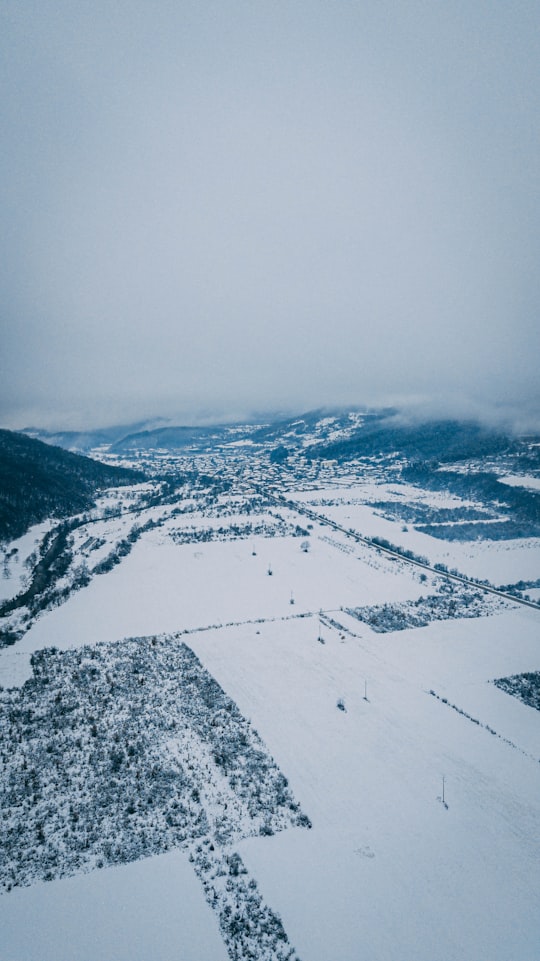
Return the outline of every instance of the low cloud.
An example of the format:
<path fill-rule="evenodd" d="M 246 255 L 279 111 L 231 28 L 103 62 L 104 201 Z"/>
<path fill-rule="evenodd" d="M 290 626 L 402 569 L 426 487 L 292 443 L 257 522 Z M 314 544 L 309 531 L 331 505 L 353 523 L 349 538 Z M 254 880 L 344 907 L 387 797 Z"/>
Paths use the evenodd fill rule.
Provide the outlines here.
<path fill-rule="evenodd" d="M 159 19 L 144 3 L 77 5 L 49 0 L 3 6 L 4 113 L 2 278 L 4 325 L 0 395 L 4 424 L 78 427 L 160 416 L 186 422 L 247 416 L 257 410 L 298 410 L 327 405 L 400 404 L 518 423 L 538 423 L 538 283 L 533 251 L 538 249 L 538 219 L 534 215 L 538 128 L 534 122 L 539 52 L 533 5 L 427 9 L 423 3 L 256 4 L 164 3 Z"/>

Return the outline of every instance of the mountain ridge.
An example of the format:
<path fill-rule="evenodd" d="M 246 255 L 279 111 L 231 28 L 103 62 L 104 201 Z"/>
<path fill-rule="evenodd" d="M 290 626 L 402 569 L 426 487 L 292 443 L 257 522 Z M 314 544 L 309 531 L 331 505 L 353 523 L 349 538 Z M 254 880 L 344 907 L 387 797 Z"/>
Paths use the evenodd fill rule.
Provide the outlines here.
<path fill-rule="evenodd" d="M 106 465 L 99 462 L 16 432 L 0 429 L 0 539 L 13 539 L 22 535 L 31 526 L 44 520 L 50 516 L 64 517 L 90 508 L 98 491 L 109 487 L 141 482 L 145 475 L 139 471 Z"/>

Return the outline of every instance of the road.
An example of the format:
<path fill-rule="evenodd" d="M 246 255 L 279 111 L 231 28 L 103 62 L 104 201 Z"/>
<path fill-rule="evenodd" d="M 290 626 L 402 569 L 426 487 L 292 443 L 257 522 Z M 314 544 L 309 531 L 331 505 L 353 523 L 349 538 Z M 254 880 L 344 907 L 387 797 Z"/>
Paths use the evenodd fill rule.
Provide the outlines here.
<path fill-rule="evenodd" d="M 465 585 L 476 590 L 480 590 L 504 599 L 510 602 L 530 608 L 540 614 L 540 607 L 535 603 L 497 589 L 492 586 L 472 580 L 461 574 L 448 572 L 416 559 L 408 557 L 397 550 L 382 546 L 357 532 L 345 528 L 329 518 L 293 501 L 287 499 L 284 495 L 272 494 L 265 492 L 266 497 L 278 505 L 294 511 L 320 524 L 325 525 L 377 551 L 398 559 L 428 572 L 433 575 L 445 578 Z"/>

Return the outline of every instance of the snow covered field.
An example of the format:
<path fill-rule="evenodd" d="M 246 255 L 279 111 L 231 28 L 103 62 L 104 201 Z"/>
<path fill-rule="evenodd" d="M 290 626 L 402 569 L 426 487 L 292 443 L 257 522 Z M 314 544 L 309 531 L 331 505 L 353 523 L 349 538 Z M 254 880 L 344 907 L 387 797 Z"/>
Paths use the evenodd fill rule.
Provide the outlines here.
<path fill-rule="evenodd" d="M 352 529 L 367 537 L 379 536 L 427 558 L 431 564 L 445 564 L 449 569 L 455 568 L 466 576 L 488 580 L 495 585 L 512 583 L 539 577 L 540 538 L 533 538 L 491 541 L 486 539 L 472 542 L 445 541 L 416 530 L 410 525 L 387 519 L 370 502 L 384 501 L 408 504 L 418 502 L 439 509 L 473 506 L 448 495 L 431 491 L 419 493 L 418 489 L 404 484 L 365 484 L 344 489 L 324 488 L 294 495 L 294 499 L 347 529 Z"/>
<path fill-rule="evenodd" d="M 202 660 L 255 724 L 313 821 L 312 833 L 286 832 L 264 843 L 257 840 L 243 842 L 240 852 L 278 913 L 302 958 L 351 960 L 355 958 L 476 959 L 536 959 L 540 936 L 539 903 L 540 863 L 537 828 L 540 811 L 540 716 L 487 684 L 491 677 L 518 664 L 521 670 L 538 663 L 538 624 L 533 615 L 512 612 L 493 619 L 437 625 L 404 635 L 374 635 L 365 630 L 361 639 L 326 631 L 326 644 L 317 644 L 314 621 L 267 625 L 259 638 L 248 628 L 197 636 L 191 643 Z M 501 737 L 493 736 L 428 694 L 431 687 L 494 728 Z M 440 802 L 443 775 L 448 809 Z M 507 633 L 519 634 L 509 651 Z M 341 697 L 347 711 L 335 710 Z"/>
<path fill-rule="evenodd" d="M 67 603 L 41 617 L 18 645 L 18 650 L 31 650 L 50 643 L 53 635 L 56 647 L 135 635 L 186 630 L 240 621 L 284 617 L 347 605 L 419 597 L 423 589 L 416 573 L 360 545 L 349 545 L 343 535 L 329 536 L 325 529 L 310 539 L 310 549 L 304 553 L 299 537 L 251 538 L 246 540 L 175 545 L 163 528 L 144 535 L 124 561 L 106 576 L 94 578 L 88 588 L 73 595 Z"/>
<path fill-rule="evenodd" d="M 200 885 L 184 852 L 174 851 L 163 855 L 53 882 L 40 882 L 29 888 L 16 889 L 0 899 L 1 961 L 142 961 L 169 961 L 179 958 L 185 961 L 227 961 L 228 955 L 216 926 L 209 922 L 209 911 Z"/>
<path fill-rule="evenodd" d="M 254 515 L 168 517 L 152 508 L 162 525 L 145 531 L 118 565 L 69 596 L 65 603 L 41 614 L 17 645 L 0 651 L 0 684 L 21 685 L 31 672 L 30 653 L 54 645 L 60 650 L 152 634 L 178 634 L 255 728 L 313 826 L 310 830 L 292 825 L 269 836 L 240 837 L 234 845 L 267 905 L 280 916 L 289 941 L 303 961 L 537 961 L 540 941 L 540 713 L 496 688 L 493 679 L 540 668 L 540 611 L 514 606 L 479 617 L 430 622 L 426 627 L 378 633 L 346 611 L 357 607 L 399 603 L 441 593 L 445 581 L 316 522 L 306 536 L 255 536 L 175 543 L 174 531 L 257 520 Z M 220 961 L 228 956 L 213 912 L 186 852 L 177 850 L 139 861 L 13 890 L 0 896 L 0 961 L 143 961 Z M 322 489 L 296 494 L 318 513 L 369 536 L 379 536 L 469 574 L 503 584 L 539 576 L 539 546 L 537 540 L 463 543 L 438 540 L 380 516 L 369 503 L 404 496 L 405 485 Z M 128 531 L 133 521 L 100 521 L 99 536 L 118 538 Z M 306 516 L 282 509 L 283 521 L 307 527 Z M 434 507 L 452 507 L 437 494 L 425 494 Z"/>

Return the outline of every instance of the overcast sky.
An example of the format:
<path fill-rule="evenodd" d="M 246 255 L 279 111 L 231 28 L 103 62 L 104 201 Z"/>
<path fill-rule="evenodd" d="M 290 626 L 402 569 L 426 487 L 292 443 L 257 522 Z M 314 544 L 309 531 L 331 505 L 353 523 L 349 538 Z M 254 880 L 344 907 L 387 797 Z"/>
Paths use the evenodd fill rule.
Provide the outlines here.
<path fill-rule="evenodd" d="M 2 337 L 0 382 L 1 420 L 4 426 L 97 426 L 160 415 L 184 422 L 264 411 L 409 400 L 449 409 L 539 412 L 539 99 L 540 19 L 536 0 L 82 0 L 2 0 L 0 7 Z"/>

